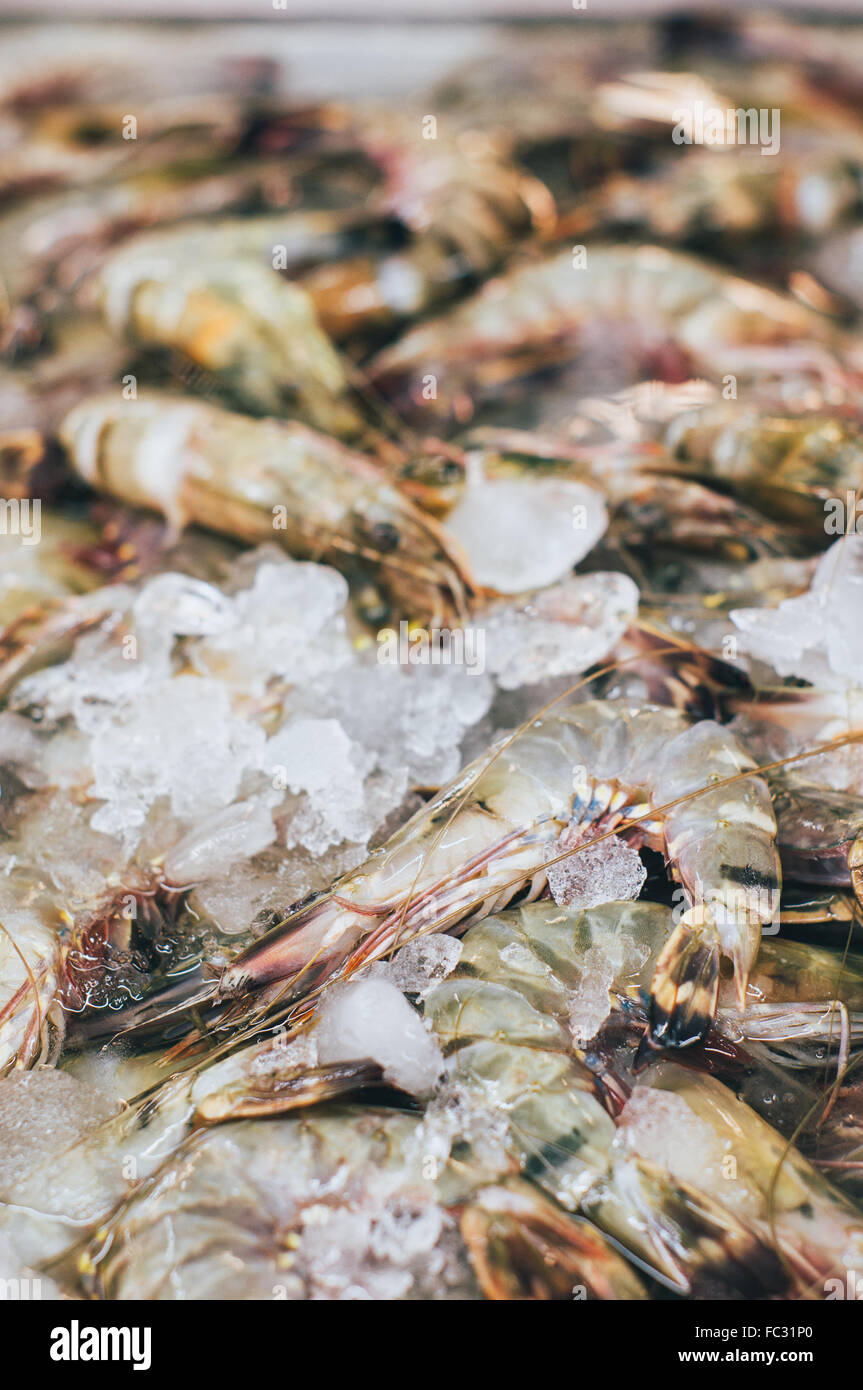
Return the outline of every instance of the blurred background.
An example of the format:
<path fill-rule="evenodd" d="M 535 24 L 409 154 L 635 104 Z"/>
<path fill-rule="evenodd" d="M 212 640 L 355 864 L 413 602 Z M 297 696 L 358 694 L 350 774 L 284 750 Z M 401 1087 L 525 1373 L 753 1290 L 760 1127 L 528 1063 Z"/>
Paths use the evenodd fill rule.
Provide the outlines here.
<path fill-rule="evenodd" d="M 0 45 L 0 81 L 35 69 L 48 60 L 86 50 L 93 60 L 137 54 L 142 65 L 169 51 L 172 58 L 240 53 L 259 55 L 263 44 L 269 57 L 278 63 L 291 93 L 299 96 L 340 95 L 345 101 L 366 95 L 396 96 L 433 82 L 454 63 L 489 53 L 489 29 L 505 30 L 514 23 L 560 24 L 562 34 L 571 35 L 573 23 L 591 29 L 623 20 L 646 23 L 660 15 L 672 24 L 705 23 L 721 28 L 734 15 L 757 27 L 785 16 L 836 24 L 832 42 L 841 54 L 843 31 L 849 22 L 863 18 L 863 0 L 778 0 L 775 4 L 753 7 L 750 0 L 692 0 L 684 6 L 671 0 L 436 0 L 433 5 L 426 0 L 0 0 L 3 35 Z M 829 31 L 820 42 L 831 44 Z"/>
<path fill-rule="evenodd" d="M 748 0 L 690 0 L 685 5 L 671 0 L 581 0 L 580 5 L 568 0 L 436 0 L 432 6 L 425 0 L 275 0 L 202 0 L 9 0 L 0 0 L 0 15 L 22 19 L 46 15 L 61 15 L 75 18 L 100 17 L 147 20 L 152 18 L 209 20 L 220 19 L 260 20 L 290 17 L 307 20 L 359 20 L 366 21 L 407 19 L 433 25 L 442 21 L 469 22 L 473 19 L 535 20 L 560 20 L 576 10 L 585 18 L 596 20 L 675 13 L 787 12 L 811 19 L 832 15 L 863 16 L 862 0 L 778 0 L 772 4 L 754 5 Z"/>
<path fill-rule="evenodd" d="M 863 15 L 861 0 L 780 0 L 773 5 L 753 6 L 749 0 L 726 0 L 719 6 L 715 0 L 690 0 L 686 5 L 665 0 L 588 0 L 578 7 L 566 0 L 436 0 L 433 6 L 426 0 L 278 0 L 278 14 L 307 19 L 356 18 L 395 20 L 408 17 L 433 23 L 444 19 L 461 20 L 477 17 L 558 19 L 576 7 L 592 19 L 625 15 L 646 15 L 674 12 L 685 13 L 769 10 L 774 12 L 785 10 L 812 17 L 832 14 Z M 270 0 L 123 0 L 29 0 L 2 0 L 0 13 L 22 17 L 41 14 L 151 18 L 158 16 L 201 19 L 226 18 L 260 18 L 276 8 Z"/>

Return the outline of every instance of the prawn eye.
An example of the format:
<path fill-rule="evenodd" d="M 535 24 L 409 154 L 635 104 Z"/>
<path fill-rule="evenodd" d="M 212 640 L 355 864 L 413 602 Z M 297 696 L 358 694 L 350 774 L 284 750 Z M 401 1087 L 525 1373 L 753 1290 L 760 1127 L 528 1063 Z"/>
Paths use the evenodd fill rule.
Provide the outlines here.
<path fill-rule="evenodd" d="M 398 530 L 391 522 L 376 522 L 371 525 L 369 534 L 372 544 L 380 551 L 384 553 L 390 553 L 398 549 L 400 542 L 400 534 Z"/>

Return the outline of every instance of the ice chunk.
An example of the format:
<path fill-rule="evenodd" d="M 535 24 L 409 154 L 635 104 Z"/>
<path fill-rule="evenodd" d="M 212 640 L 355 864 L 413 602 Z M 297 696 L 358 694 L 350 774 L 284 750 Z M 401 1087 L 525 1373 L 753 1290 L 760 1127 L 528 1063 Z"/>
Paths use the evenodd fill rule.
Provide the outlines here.
<path fill-rule="evenodd" d="M 603 935 L 601 945 L 594 944 L 589 947 L 580 963 L 581 977 L 576 987 L 568 993 L 568 1022 L 573 1039 L 578 1046 L 583 1046 L 596 1036 L 611 1011 L 612 1002 L 611 993 L 616 981 L 623 982 L 643 967 L 650 953 L 646 945 L 632 941 L 624 932 Z"/>
<path fill-rule="evenodd" d="M 320 635 L 330 636 L 329 627 L 337 618 L 336 630 L 341 631 L 341 616 L 347 605 L 349 593 L 347 582 L 341 574 L 327 566 L 308 562 L 282 561 L 276 564 L 267 563 L 258 568 L 252 588 L 238 596 L 238 606 L 247 618 L 254 617 L 257 622 L 288 619 L 309 636 Z"/>
<path fill-rule="evenodd" d="M 578 985 L 568 996 L 568 1014 L 570 1030 L 577 1045 L 582 1046 L 596 1036 L 609 1013 L 611 1005 L 610 994 L 615 974 L 612 963 L 602 950 L 592 947 L 585 953 L 582 978 Z"/>
<path fill-rule="evenodd" d="M 369 978 L 333 987 L 324 994 L 314 1034 L 321 1063 L 368 1059 L 378 1062 L 388 1081 L 411 1094 L 423 1095 L 430 1092 L 443 1068 L 443 1059 L 438 1045 L 417 1014 L 396 986 L 381 978 Z"/>
<path fill-rule="evenodd" d="M 64 908 L 72 915 L 92 909 L 116 890 L 117 883 L 123 881 L 131 888 L 135 882 L 135 869 L 122 877 L 127 862 L 122 846 L 117 842 L 94 831 L 88 823 L 89 808 L 77 806 L 64 791 L 51 792 L 26 798 L 15 829 L 15 837 L 4 842 L 3 851 L 27 864 L 37 855 L 41 875 L 50 880 L 62 900 Z M 5 899 L 4 886 L 10 883 L 8 866 L 0 878 L 0 902 Z"/>
<path fill-rule="evenodd" d="M 316 856 L 299 846 L 287 851 L 279 844 L 267 849 L 253 859 L 239 862 L 228 872 L 208 879 L 193 889 L 189 898 L 190 909 L 206 923 L 211 923 L 218 932 L 233 935 L 251 932 L 259 935 L 285 916 L 290 906 L 313 892 L 325 891 L 339 877 L 363 862 L 367 853 L 363 845 L 344 843 Z"/>
<path fill-rule="evenodd" d="M 476 614 L 475 625 L 484 630 L 486 641 L 486 669 L 497 676 L 499 686 L 505 691 L 565 674 L 576 674 L 607 657 L 622 636 L 638 608 L 639 592 L 634 582 L 625 575 L 605 572 L 571 577 L 519 603 L 498 602 Z"/>
<path fill-rule="evenodd" d="M 391 1201 L 383 1210 L 371 1230 L 370 1250 L 376 1258 L 402 1266 L 409 1266 L 420 1257 L 436 1247 L 443 1232 L 444 1213 L 436 1203 L 428 1201 L 418 1203 L 405 1198 Z"/>
<path fill-rule="evenodd" d="M 111 1115 L 115 1109 L 102 1090 L 53 1069 L 42 1068 L 32 1071 L 16 1072 L 0 1082 L 0 1194 L 5 1200 L 24 1176 L 48 1161 L 61 1164 L 64 1151 Z"/>
<path fill-rule="evenodd" d="M 555 902 L 563 906 L 593 907 L 607 902 L 637 898 L 647 874 L 637 852 L 615 835 L 579 849 L 548 869 L 548 882 Z M 560 850 L 566 847 L 565 838 L 560 846 Z"/>
<path fill-rule="evenodd" d="M 137 628 L 178 636 L 208 636 L 224 631 L 234 620 L 232 601 L 215 586 L 180 573 L 166 572 L 155 577 L 143 585 L 133 604 L 133 619 Z"/>
<path fill-rule="evenodd" d="M 264 755 L 264 765 L 277 786 L 306 795 L 304 803 L 296 809 L 288 833 L 287 843 L 304 845 L 313 852 L 320 852 L 344 839 L 366 841 L 375 827 L 365 808 L 364 781 L 374 760 L 349 737 L 336 719 L 297 718 L 288 723 L 269 740 Z"/>
<path fill-rule="evenodd" d="M 345 769 L 349 768 L 354 746 L 338 722 L 331 719 L 296 719 L 275 734 L 268 742 L 265 757 L 265 767 L 268 772 L 281 773 L 285 786 L 296 792 L 318 793 L 345 779 Z"/>
<path fill-rule="evenodd" d="M 368 1278 L 371 1272 L 365 1268 L 369 1250 L 372 1220 L 370 1213 L 362 1209 L 352 1209 L 320 1203 L 308 1206 L 301 1212 L 302 1234 L 300 1245 L 302 1253 L 302 1271 L 314 1299 L 369 1300 L 382 1293 L 380 1285 L 376 1280 L 374 1292 L 369 1288 Z M 384 1297 L 399 1298 L 408 1292 L 411 1280 L 400 1271 L 395 1280 L 386 1282 Z"/>
<path fill-rule="evenodd" d="M 490 679 L 456 667 L 416 667 L 408 669 L 378 662 L 373 658 L 341 670 L 337 675 L 291 697 L 291 706 L 298 714 L 335 717 L 353 741 L 372 755 L 378 768 L 394 779 L 390 810 L 398 804 L 410 782 L 436 784 L 450 779 L 460 768 L 459 746 L 467 727 L 483 717 L 491 701 L 493 689 Z"/>
<path fill-rule="evenodd" d="M 346 581 L 326 566 L 292 561 L 273 547 L 243 554 L 220 586 L 168 571 L 135 588 L 117 585 L 99 592 L 98 608 L 82 609 L 82 618 L 105 615 L 108 621 L 79 636 L 70 659 L 19 683 L 20 711 L 31 703 L 44 713 L 38 728 L 9 712 L 0 722 L 0 750 L 27 785 L 76 789 L 75 808 L 84 804 L 93 837 L 116 840 L 115 881 L 125 881 L 133 851 L 140 862 L 165 861 L 170 878 L 204 885 L 210 875 L 218 880 L 203 915 L 230 931 L 247 930 L 256 913 L 246 911 L 250 893 L 235 895 L 226 870 L 249 886 L 238 864 L 267 850 L 275 833 L 288 868 L 268 890 L 250 889 L 262 908 L 285 907 L 310 889 L 325 886 L 340 871 L 332 854 L 364 850 L 383 825 L 403 819 L 410 787 L 444 783 L 459 770 L 463 734 L 487 711 L 494 690 L 490 679 L 459 668 L 404 668 L 377 663 L 375 647 L 354 646 L 348 635 Z M 264 723 L 280 701 L 283 725 L 268 741 Z"/>
<path fill-rule="evenodd" d="M 469 1085 L 447 1074 L 426 1105 L 422 1121 L 413 1137 L 416 1151 L 424 1165 L 430 1162 L 433 1169 L 438 1172 L 449 1156 L 453 1143 L 468 1144 L 479 1166 L 486 1165 L 492 1170 L 502 1171 L 508 1165 L 507 1148 L 510 1118 L 497 1102 L 494 1092 L 495 1082 L 491 1081 L 489 1087 Z M 459 1064 L 452 1058 L 446 1063 L 448 1072 Z"/>
<path fill-rule="evenodd" d="M 556 478 L 489 478 L 484 475 L 479 458 L 471 458 L 465 493 L 447 518 L 447 529 L 464 547 L 472 574 L 480 584 L 506 594 L 540 588 L 559 580 L 592 549 L 607 527 L 607 513 L 601 493 L 579 482 Z"/>
<path fill-rule="evenodd" d="M 43 746 L 42 751 L 45 784 L 57 788 L 81 788 L 88 784 L 92 775 L 91 742 L 88 737 L 75 728 L 68 727 L 56 730 Z"/>
<path fill-rule="evenodd" d="M 189 900 L 192 910 L 206 920 L 212 921 L 219 931 L 230 935 L 247 932 L 257 914 L 264 910 L 279 892 L 279 881 L 271 874 L 247 864 L 234 867 L 232 872 L 209 878 L 195 889 Z M 304 891 L 299 891 L 295 896 L 302 897 Z"/>
<path fill-rule="evenodd" d="M 863 534 L 852 532 L 836 541 L 820 559 L 809 592 L 781 601 L 776 608 L 733 609 L 730 616 L 741 635 L 741 645 L 753 656 L 772 665 L 780 676 L 795 676 L 829 688 L 842 688 L 849 682 L 863 689 L 863 624 L 859 621 L 863 607 Z"/>
<path fill-rule="evenodd" d="M 15 702 L 20 708 L 39 707 L 46 725 L 72 717 L 80 730 L 97 734 L 117 702 L 135 698 L 169 673 L 168 644 L 150 653 L 148 659 L 131 659 L 133 648 L 128 659 L 120 642 L 109 633 L 99 629 L 87 632 L 78 638 L 72 657 L 66 662 L 35 673 L 21 682 L 15 690 Z"/>
<path fill-rule="evenodd" d="M 346 633 L 344 611 L 349 592 L 343 576 L 323 565 L 295 562 L 284 556 L 275 561 L 266 556 L 255 571 L 251 586 L 238 591 L 233 600 L 233 623 L 212 636 L 201 639 L 190 656 L 197 669 L 255 693 L 261 693 L 274 675 L 297 683 L 312 681 L 323 673 L 336 670 L 351 659 L 351 648 Z"/>
<path fill-rule="evenodd" d="M 728 1167 L 727 1159 L 731 1151 L 731 1139 L 723 1140 L 689 1105 L 684 1097 L 670 1091 L 641 1084 L 634 1089 L 618 1120 L 615 1147 L 640 1156 L 667 1170 L 677 1179 L 690 1184 L 744 1215 L 751 1211 L 754 1216 L 761 1197 L 748 1192 L 744 1183 L 737 1180 L 737 1166 Z"/>
<path fill-rule="evenodd" d="M 200 881 L 224 872 L 230 865 L 255 855 L 274 842 L 276 832 L 268 798 L 261 798 L 238 802 L 204 819 L 164 857 L 164 874 L 168 883 L 180 885 Z"/>
<path fill-rule="evenodd" d="M 429 1193 L 414 1189 L 409 1192 L 394 1191 L 387 1197 L 383 1190 L 366 1192 L 350 1206 L 334 1206 L 332 1201 L 310 1204 L 300 1214 L 302 1233 L 295 1269 L 305 1278 L 310 1298 L 388 1301 L 403 1298 L 440 1296 L 441 1287 L 464 1281 L 455 1252 L 449 1250 L 446 1238 L 453 1221 Z"/>
<path fill-rule="evenodd" d="M 450 974 L 460 959 L 463 948 L 461 941 L 447 935 L 433 934 L 422 936 L 403 945 L 386 965 L 388 977 L 395 986 L 404 993 L 421 993 Z"/>
<path fill-rule="evenodd" d="M 167 797 L 173 814 L 190 821 L 227 806 L 237 797 L 245 768 L 259 765 L 265 743 L 263 730 L 232 713 L 227 692 L 218 682 L 180 675 L 149 690 L 148 699 L 123 703 L 112 715 L 93 742 L 93 796 L 108 803 L 96 812 L 91 823 L 95 828 L 109 834 L 135 834 L 156 798 Z"/>
<path fill-rule="evenodd" d="M 492 692 L 491 684 L 485 678 L 472 675 L 465 670 L 453 668 L 420 669 L 418 680 L 415 671 L 406 676 L 407 686 L 398 694 L 397 731 L 391 727 L 389 738 L 399 737 L 415 775 L 430 763 L 441 769 L 440 754 L 444 754 L 449 776 L 458 770 L 458 743 L 466 726 L 482 716 L 488 708 Z M 449 761 L 455 753 L 455 766 Z"/>

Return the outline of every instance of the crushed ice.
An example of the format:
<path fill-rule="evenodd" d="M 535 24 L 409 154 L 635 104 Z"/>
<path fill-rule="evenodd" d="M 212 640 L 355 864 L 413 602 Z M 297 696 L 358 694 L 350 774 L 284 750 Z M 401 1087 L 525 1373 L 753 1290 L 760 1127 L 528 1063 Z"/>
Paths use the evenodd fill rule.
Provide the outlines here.
<path fill-rule="evenodd" d="M 605 572 L 570 577 L 520 602 L 498 601 L 488 606 L 475 619 L 485 630 L 486 669 L 496 677 L 499 687 L 506 691 L 566 674 L 581 673 L 607 656 L 623 635 L 638 607 L 639 591 L 635 583 L 624 574 Z"/>
<path fill-rule="evenodd" d="M 736 1178 L 736 1164 L 727 1164 L 732 1155 L 730 1139 L 721 1140 L 711 1126 L 696 1113 L 683 1097 L 672 1091 L 640 1084 L 634 1090 L 619 1116 L 614 1148 L 625 1153 L 637 1154 L 669 1172 L 679 1181 L 686 1182 L 745 1215 L 748 1209 L 755 1216 L 758 1197 Z"/>
<path fill-rule="evenodd" d="M 461 957 L 463 946 L 460 940 L 444 934 L 430 934 L 417 937 L 402 946 L 390 960 L 372 967 L 375 972 L 387 979 L 398 989 L 406 994 L 415 994 L 421 996 L 452 972 Z"/>
<path fill-rule="evenodd" d="M 117 1108 L 104 1088 L 51 1068 L 40 1068 L 29 1071 L 15 1072 L 0 1081 L 0 1198 L 8 1199 L 24 1176 L 47 1162 L 62 1163 L 63 1153 L 112 1114 Z"/>
<path fill-rule="evenodd" d="M 820 559 L 808 592 L 780 601 L 776 608 L 754 608 L 733 610 L 730 615 L 741 636 L 741 646 L 753 656 L 772 665 L 780 676 L 795 676 L 827 689 L 842 689 L 851 684 L 863 689 L 863 627 L 858 620 L 863 607 L 863 534 L 851 532 L 836 541 Z"/>
<path fill-rule="evenodd" d="M 617 836 L 609 836 L 577 850 L 548 869 L 548 881 L 552 895 L 557 905 L 590 908 L 609 902 L 637 898 L 646 879 L 647 874 L 638 853 Z M 565 836 L 558 852 L 567 847 Z"/>
<path fill-rule="evenodd" d="M 3 717 L 0 746 L 15 744 L 16 766 L 40 786 L 40 758 L 59 786 L 77 788 L 97 803 L 89 820 L 93 829 L 119 840 L 127 856 L 135 852 L 160 816 L 165 818 L 166 875 L 173 883 L 205 882 L 273 845 L 318 857 L 344 842 L 364 850 L 377 828 L 401 806 L 411 786 L 445 782 L 458 770 L 463 732 L 486 714 L 493 692 L 489 679 L 452 666 L 417 672 L 378 663 L 368 641 L 354 640 L 345 580 L 326 566 L 292 561 L 273 547 L 237 560 L 222 588 L 179 573 L 160 573 L 136 590 L 122 585 L 100 591 L 98 612 L 105 620 L 79 637 L 68 661 L 24 678 L 15 692 L 15 711 Z"/>

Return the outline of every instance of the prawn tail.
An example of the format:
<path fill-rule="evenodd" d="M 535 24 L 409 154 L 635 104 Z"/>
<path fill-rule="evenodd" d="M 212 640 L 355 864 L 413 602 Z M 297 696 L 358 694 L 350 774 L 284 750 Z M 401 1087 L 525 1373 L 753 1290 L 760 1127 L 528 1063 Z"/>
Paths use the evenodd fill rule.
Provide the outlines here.
<path fill-rule="evenodd" d="M 615 1162 L 607 1178 L 590 1191 L 582 1202 L 581 1210 L 624 1249 L 650 1275 L 679 1294 L 716 1297 L 722 1289 L 746 1290 L 746 1296 L 780 1292 L 787 1284 L 786 1272 L 774 1249 L 755 1231 L 743 1225 L 731 1212 L 687 1183 L 671 1176 L 665 1169 L 637 1156 L 626 1156 Z"/>
<path fill-rule="evenodd" d="M 657 961 L 651 985 L 648 1019 L 648 1041 L 655 1047 L 685 1048 L 696 1043 L 704 1037 L 712 1022 L 716 1011 L 719 981 L 720 951 L 718 935 L 705 935 L 703 925 L 694 925 L 692 909 L 684 916 L 665 945 Z"/>
<path fill-rule="evenodd" d="M 530 1184 L 513 1179 L 482 1189 L 462 1211 L 460 1228 L 478 1284 L 487 1299 L 494 1301 L 597 1299 L 619 1301 L 645 1300 L 647 1296 L 645 1284 L 606 1236 L 588 1221 L 564 1211 Z"/>

